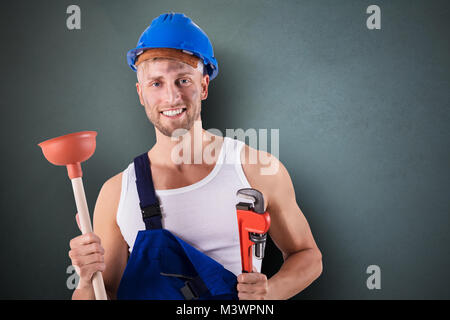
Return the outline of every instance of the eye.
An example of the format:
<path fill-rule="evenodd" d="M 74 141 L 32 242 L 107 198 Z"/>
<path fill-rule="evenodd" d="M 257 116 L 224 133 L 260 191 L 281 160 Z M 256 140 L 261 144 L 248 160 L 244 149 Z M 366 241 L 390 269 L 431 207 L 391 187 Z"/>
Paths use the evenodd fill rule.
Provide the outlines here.
<path fill-rule="evenodd" d="M 161 83 L 156 81 L 150 84 L 152 85 L 150 86 L 155 87 L 160 87 L 161 84 L 159 84 Z"/>
<path fill-rule="evenodd" d="M 190 79 L 180 79 L 180 84 L 182 85 L 186 85 L 190 83 Z"/>

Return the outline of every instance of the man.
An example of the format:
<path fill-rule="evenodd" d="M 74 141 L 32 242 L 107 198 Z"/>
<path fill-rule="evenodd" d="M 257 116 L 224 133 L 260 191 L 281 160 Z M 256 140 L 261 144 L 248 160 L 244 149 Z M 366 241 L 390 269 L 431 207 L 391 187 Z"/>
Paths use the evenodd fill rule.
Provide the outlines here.
<path fill-rule="evenodd" d="M 162 206 L 162 222 L 167 229 L 220 263 L 237 276 L 237 291 L 239 299 L 288 299 L 310 285 L 322 272 L 321 254 L 314 240 L 307 222 L 296 202 L 294 189 L 287 170 L 276 158 L 269 154 L 252 148 L 236 140 L 213 135 L 201 128 L 201 101 L 207 99 L 209 83 L 217 74 L 218 69 L 209 40 L 200 28 L 184 15 L 171 13 L 159 16 L 142 35 L 137 48 L 128 52 L 128 61 L 133 70 L 137 70 L 138 81 L 136 87 L 140 102 L 155 128 L 156 142 L 148 153 L 154 187 Z M 102 272 L 108 297 L 115 300 L 138 232 L 143 226 L 139 213 L 133 163 L 127 169 L 106 181 L 102 187 L 94 211 L 94 233 L 79 236 L 71 240 L 69 255 L 80 277 L 78 288 L 73 293 L 73 299 L 95 299 L 91 279 L 96 270 Z M 232 198 L 238 188 L 249 187 L 259 190 L 264 195 L 264 208 L 270 213 L 271 223 L 269 234 L 283 255 L 284 263 L 278 272 L 269 279 L 260 272 L 260 264 L 255 264 L 253 273 L 241 273 L 235 203 Z M 215 152 L 211 152 L 209 161 L 194 161 L 203 158 L 211 146 L 215 146 Z M 229 166 L 221 165 L 227 157 L 237 159 L 238 163 Z M 267 167 L 277 167 L 276 171 L 269 175 L 260 173 Z M 257 153 L 256 162 L 251 159 L 252 151 Z M 184 161 L 179 161 L 180 151 Z M 179 150 L 180 140 L 183 148 Z M 271 162 L 261 160 L 269 158 Z"/>

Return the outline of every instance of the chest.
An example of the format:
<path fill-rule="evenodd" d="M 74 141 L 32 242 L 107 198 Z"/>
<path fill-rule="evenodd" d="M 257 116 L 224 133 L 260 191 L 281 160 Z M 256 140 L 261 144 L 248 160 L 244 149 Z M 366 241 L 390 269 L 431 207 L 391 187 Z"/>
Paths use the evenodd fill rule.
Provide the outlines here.
<path fill-rule="evenodd" d="M 214 169 L 214 165 L 200 164 L 193 164 L 189 165 L 185 165 L 181 168 L 171 168 L 162 166 L 152 165 L 151 167 L 152 175 L 154 186 L 156 190 L 161 190 L 176 189 L 188 186 L 196 183 L 202 180 L 208 176 L 212 171 Z"/>

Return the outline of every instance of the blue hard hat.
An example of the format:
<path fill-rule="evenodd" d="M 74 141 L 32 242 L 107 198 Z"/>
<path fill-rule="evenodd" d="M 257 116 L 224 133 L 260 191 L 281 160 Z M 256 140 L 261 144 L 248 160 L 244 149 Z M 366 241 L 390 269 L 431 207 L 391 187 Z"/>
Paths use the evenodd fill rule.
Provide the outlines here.
<path fill-rule="evenodd" d="M 218 64 L 215 58 L 212 45 L 206 33 L 188 17 L 181 13 L 170 13 L 162 14 L 153 20 L 150 26 L 143 32 L 138 41 L 136 48 L 127 52 L 127 61 L 132 70 L 137 71 L 135 64 L 136 58 L 147 49 L 154 48 L 168 48 L 184 50 L 202 59 L 207 72 L 210 76 L 210 80 L 214 79 L 218 73 Z"/>

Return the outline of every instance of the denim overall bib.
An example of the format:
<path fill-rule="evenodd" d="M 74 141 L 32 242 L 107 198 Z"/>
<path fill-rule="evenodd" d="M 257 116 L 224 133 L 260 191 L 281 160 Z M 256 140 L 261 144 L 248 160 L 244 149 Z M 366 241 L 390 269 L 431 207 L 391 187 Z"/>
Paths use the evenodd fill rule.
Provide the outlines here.
<path fill-rule="evenodd" d="M 156 196 L 152 179 L 150 164 L 147 153 L 134 158 L 134 163 L 136 175 L 136 182 L 142 215 L 146 230 L 139 231 L 118 289 L 117 298 L 137 300 L 145 299 L 166 300 L 224 300 L 237 299 L 237 279 L 235 275 L 220 264 L 170 232 L 162 228 L 160 206 Z"/>

